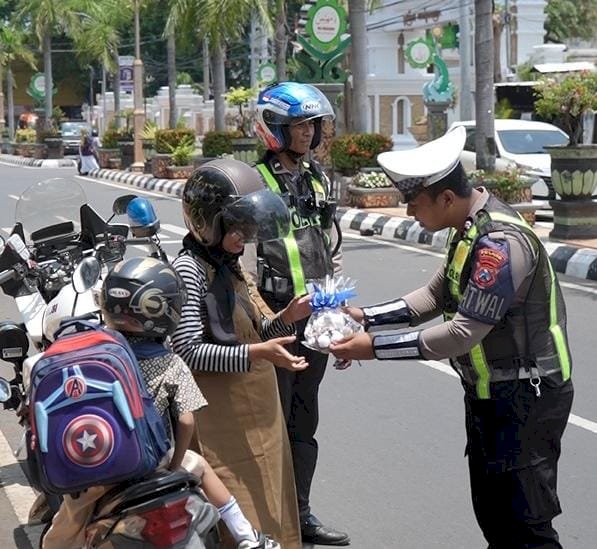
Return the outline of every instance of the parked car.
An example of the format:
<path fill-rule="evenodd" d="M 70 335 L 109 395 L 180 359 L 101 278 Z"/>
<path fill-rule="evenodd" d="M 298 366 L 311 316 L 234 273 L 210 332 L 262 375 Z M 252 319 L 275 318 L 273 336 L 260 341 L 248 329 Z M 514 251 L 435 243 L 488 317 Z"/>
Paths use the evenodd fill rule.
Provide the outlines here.
<path fill-rule="evenodd" d="M 568 145 L 568 137 L 566 133 L 552 124 L 542 122 L 516 119 L 495 119 L 496 169 L 501 170 L 516 167 L 531 175 L 537 175 L 537 182 L 532 186 L 533 198 L 544 201 L 555 198 L 555 194 L 551 181 L 551 159 L 544 147 L 554 145 Z M 461 125 L 465 127 L 467 134 L 464 150 L 461 156 L 462 164 L 467 172 L 474 171 L 476 167 L 476 156 L 475 141 L 476 125 L 475 121 L 458 121 L 451 125 L 450 130 Z"/>
<path fill-rule="evenodd" d="M 60 124 L 60 130 L 62 135 L 64 150 L 64 154 L 78 154 L 82 130 L 86 130 L 89 135 L 91 135 L 91 127 L 89 123 L 81 120 L 75 121 L 65 121 Z"/>

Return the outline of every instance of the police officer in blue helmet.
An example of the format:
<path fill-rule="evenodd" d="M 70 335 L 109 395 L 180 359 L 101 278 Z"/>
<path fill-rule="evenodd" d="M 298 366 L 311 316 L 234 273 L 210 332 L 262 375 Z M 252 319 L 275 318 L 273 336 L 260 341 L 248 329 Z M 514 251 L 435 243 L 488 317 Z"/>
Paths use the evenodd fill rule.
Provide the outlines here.
<path fill-rule="evenodd" d="M 323 120 L 334 120 L 333 109 L 325 95 L 315 86 L 286 81 L 266 88 L 258 95 L 256 131 L 268 150 L 256 165 L 270 189 L 282 196 L 291 213 L 291 230 L 289 236 L 282 240 L 261 243 L 254 249 L 247 248 L 243 262 L 248 270 L 254 272 L 256 284 L 267 305 L 275 312 L 282 310 L 294 297 L 308 292 L 311 284 L 340 271 L 340 253 L 341 234 L 335 216 L 335 203 L 330 194 L 330 183 L 319 165 L 310 158 L 310 153 L 321 141 Z M 306 320 L 297 324 L 297 338 L 290 352 L 305 357 L 310 366 L 302 372 L 283 372 L 277 367 L 278 383 L 293 456 L 302 538 L 303 542 L 336 546 L 349 545 L 349 536 L 321 523 L 310 510 L 310 492 L 318 455 L 318 446 L 315 436 L 318 423 L 318 390 L 326 368 L 328 355 L 306 348 L 301 344 Z"/>

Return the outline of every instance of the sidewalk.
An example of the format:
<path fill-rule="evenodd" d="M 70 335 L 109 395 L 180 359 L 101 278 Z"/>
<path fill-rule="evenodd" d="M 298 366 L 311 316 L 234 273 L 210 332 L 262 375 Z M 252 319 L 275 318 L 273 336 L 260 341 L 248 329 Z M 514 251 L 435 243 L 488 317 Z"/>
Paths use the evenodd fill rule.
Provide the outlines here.
<path fill-rule="evenodd" d="M 70 158 L 54 159 L 37 159 L 5 154 L 0 154 L 0 162 L 22 166 L 46 168 L 65 168 L 76 167 L 76 160 Z"/>
<path fill-rule="evenodd" d="M 364 210 L 342 207 L 338 209 L 338 218 L 343 231 L 354 231 L 366 236 L 372 236 L 383 240 L 408 242 L 425 245 L 442 252 L 446 245 L 448 229 L 431 234 L 406 215 L 406 206 L 400 206 L 395 208 L 375 208 Z M 584 240 L 558 241 L 548 238 L 552 227 L 551 223 L 537 222 L 533 229 L 543 242 L 556 271 L 572 277 L 587 280 L 597 280 L 597 239 Z M 142 189 L 162 193 L 181 198 L 184 180 L 159 179 L 147 174 L 136 174 L 125 171 L 100 169 L 89 172 L 88 177 L 123 183 Z M 50 162 L 0 154 L 0 162 L 23 164 L 27 161 L 26 165 L 45 167 L 38 162 Z"/>

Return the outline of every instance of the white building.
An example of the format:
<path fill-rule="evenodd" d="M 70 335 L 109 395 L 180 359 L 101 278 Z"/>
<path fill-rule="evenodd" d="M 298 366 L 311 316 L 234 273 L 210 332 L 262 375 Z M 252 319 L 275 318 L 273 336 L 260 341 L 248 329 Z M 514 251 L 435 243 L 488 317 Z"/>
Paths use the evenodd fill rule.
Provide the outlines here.
<path fill-rule="evenodd" d="M 391 135 L 397 148 L 413 147 L 416 142 L 409 128 L 426 114 L 422 94 L 423 85 L 434 77 L 424 69 L 413 69 L 406 60 L 406 49 L 411 41 L 425 36 L 426 31 L 449 23 L 458 24 L 460 4 L 464 3 L 470 31 L 469 49 L 471 58 L 470 87 L 474 94 L 474 10 L 472 0 L 431 0 L 424 2 L 417 0 L 385 0 L 382 6 L 368 16 L 368 66 L 367 89 L 371 104 L 369 116 L 369 130 Z M 510 68 L 529 60 L 535 46 L 543 43 L 546 0 L 510 0 L 510 10 L 513 14 L 502 35 L 501 62 L 504 80 Z M 453 85 L 458 90 L 460 86 L 460 55 L 457 49 L 442 50 L 442 56 L 448 66 Z M 459 118 L 458 107 L 448 110 L 448 123 Z M 510 63 L 505 62 L 509 51 Z"/>

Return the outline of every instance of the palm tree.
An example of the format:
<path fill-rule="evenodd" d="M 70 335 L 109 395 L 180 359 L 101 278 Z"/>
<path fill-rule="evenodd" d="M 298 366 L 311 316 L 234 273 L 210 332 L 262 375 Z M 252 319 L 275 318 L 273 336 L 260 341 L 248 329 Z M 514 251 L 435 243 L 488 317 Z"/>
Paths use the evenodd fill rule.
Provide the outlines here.
<path fill-rule="evenodd" d="M 226 90 L 225 75 L 225 40 L 241 36 L 246 31 L 246 26 L 253 13 L 258 12 L 264 22 L 271 26 L 269 21 L 267 0 L 172 0 L 167 26 L 167 32 L 176 30 L 177 36 L 181 36 L 186 40 L 207 37 L 212 60 L 213 76 L 214 110 L 215 128 L 220 131 L 225 129 L 225 103 L 224 94 Z"/>
<path fill-rule="evenodd" d="M 100 3 L 92 0 L 19 0 L 16 16 L 17 20 L 22 20 L 30 24 L 38 40 L 43 53 L 45 84 L 45 120 L 50 120 L 53 106 L 53 91 L 52 58 L 51 54 L 52 44 L 52 37 L 55 32 L 62 32 L 71 37 L 80 34 L 82 15 L 87 14 L 95 14 Z"/>
<path fill-rule="evenodd" d="M 13 25 L 5 23 L 0 29 L 0 69 L 6 69 L 7 81 L 7 92 L 9 135 L 12 140 L 14 137 L 15 129 L 14 106 L 14 96 L 13 94 L 14 82 L 12 70 L 12 63 L 18 60 L 22 60 L 35 69 L 36 65 L 35 60 L 35 56 L 31 49 L 27 46 L 24 32 Z M 2 121 L 4 118 L 4 113 L 2 112 Z M 0 79 L 0 88 L 2 83 L 2 79 Z"/>
<path fill-rule="evenodd" d="M 350 65 L 352 76 L 352 95 L 353 99 L 352 110 L 352 130 L 356 132 L 362 133 L 367 131 L 368 119 L 367 113 L 370 111 L 369 101 L 367 95 L 367 47 L 366 14 L 368 0 L 349 0 L 349 13 L 350 31 L 352 40 L 351 49 Z"/>
<path fill-rule="evenodd" d="M 282 82 L 286 80 L 287 75 L 286 64 L 286 60 L 288 40 L 286 14 L 286 2 L 283 0 L 275 0 L 275 26 L 274 39 L 275 61 L 277 82 Z"/>

